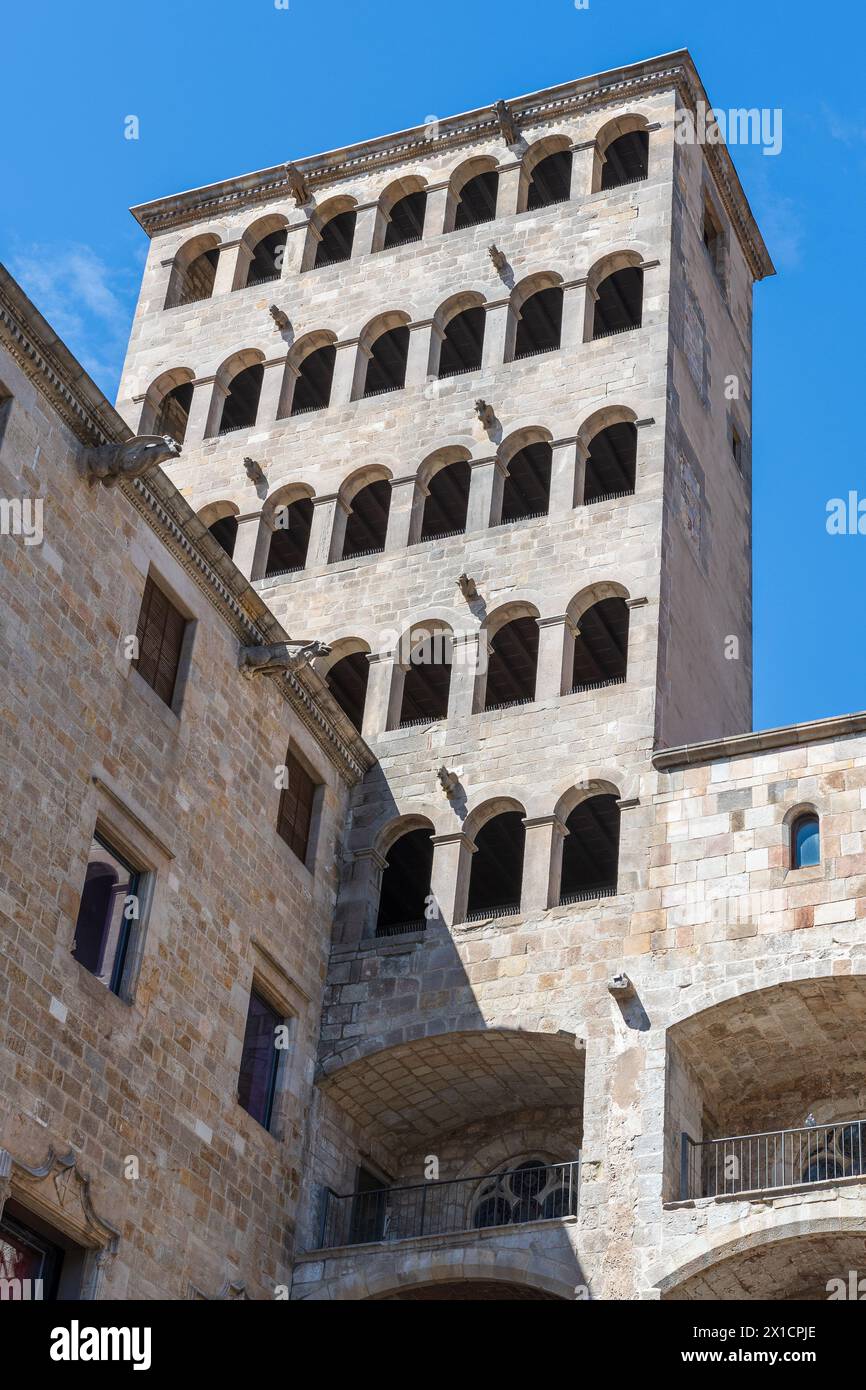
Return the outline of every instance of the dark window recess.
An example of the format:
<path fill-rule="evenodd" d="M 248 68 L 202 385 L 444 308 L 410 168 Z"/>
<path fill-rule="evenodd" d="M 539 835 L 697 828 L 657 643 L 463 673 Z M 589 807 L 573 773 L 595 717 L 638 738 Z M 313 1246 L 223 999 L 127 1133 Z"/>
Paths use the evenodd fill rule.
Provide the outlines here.
<path fill-rule="evenodd" d="M 393 390 L 400 389 L 404 386 L 407 362 L 409 341 L 409 329 L 404 326 L 399 326 L 380 335 L 373 344 L 370 357 L 367 364 L 364 393 L 365 397 Z"/>
<path fill-rule="evenodd" d="M 188 424 L 189 412 L 192 402 L 193 388 L 191 383 L 184 383 L 169 391 L 161 403 L 153 431 L 157 435 L 169 435 L 179 444 L 183 443 Z"/>
<path fill-rule="evenodd" d="M 186 627 L 186 619 L 152 579 L 147 577 L 137 628 L 138 656 L 132 663 L 138 673 L 165 703 L 171 707 L 175 690 Z"/>
<path fill-rule="evenodd" d="M 465 531 L 468 508 L 471 469 L 468 462 L 457 461 L 440 469 L 430 480 L 428 496 L 425 500 L 422 524 L 421 539 L 426 540 L 456 532 L 461 534 Z"/>
<path fill-rule="evenodd" d="M 522 812 L 504 812 L 488 821 L 475 835 L 476 852 L 472 855 L 468 901 L 468 916 L 504 909 L 518 911 L 521 896 L 525 834 Z"/>
<path fill-rule="evenodd" d="M 594 312 L 593 339 L 599 338 L 642 325 L 643 271 L 637 267 L 627 267 L 613 273 L 603 280 L 598 287 L 598 296 Z"/>
<path fill-rule="evenodd" d="M 294 387 L 292 398 L 291 415 L 327 407 L 329 403 L 336 355 L 335 346 L 327 345 L 312 352 L 303 360 Z"/>
<path fill-rule="evenodd" d="M 616 797 L 612 795 L 599 795 L 583 801 L 571 813 L 565 822 L 568 833 L 563 842 L 560 900 L 607 891 L 615 891 L 617 886 L 620 815 Z"/>
<path fill-rule="evenodd" d="M 257 244 L 247 272 L 246 283 L 247 287 L 279 279 L 281 275 L 282 265 L 285 252 L 287 234 L 285 229 L 280 229 L 259 240 Z"/>
<path fill-rule="evenodd" d="M 438 376 L 442 378 L 458 374 L 464 371 L 476 369 L 481 366 L 485 323 L 485 310 L 479 306 L 465 310 L 452 318 L 446 328 L 440 351 L 439 369 Z"/>
<path fill-rule="evenodd" d="M 578 689 L 586 685 L 608 680 L 624 680 L 626 675 L 629 620 L 629 609 L 622 598 L 609 598 L 598 602 L 585 612 L 579 620 L 579 635 L 575 640 L 572 689 Z"/>
<path fill-rule="evenodd" d="M 253 990 L 250 996 L 238 1083 L 238 1099 L 243 1108 L 267 1130 L 271 1125 L 276 1087 L 279 1057 L 276 1031 L 285 1021 L 258 992 Z"/>
<path fill-rule="evenodd" d="M 527 201 L 527 210 L 533 210 L 569 200 L 572 165 L 572 152 L 562 151 L 550 155 L 538 162 L 532 172 Z"/>
<path fill-rule="evenodd" d="M 702 238 L 716 275 L 721 280 L 724 266 L 724 237 L 721 224 L 712 207 L 707 202 L 704 207 L 702 223 Z"/>
<path fill-rule="evenodd" d="M 479 174 L 466 182 L 461 191 L 455 217 L 455 231 L 495 219 L 498 189 L 498 174 L 495 170 Z"/>
<path fill-rule="evenodd" d="M 278 507 L 275 512 L 275 525 L 271 536 L 264 577 L 304 569 L 309 545 L 313 513 L 313 504 L 309 499 L 301 498 L 285 507 Z"/>
<path fill-rule="evenodd" d="M 730 439 L 731 451 L 732 456 L 738 469 L 742 471 L 743 454 L 742 447 L 742 439 L 736 427 L 732 426 Z"/>
<path fill-rule="evenodd" d="M 610 426 L 598 433 L 591 442 L 586 465 L 584 488 L 584 504 L 591 503 L 601 497 L 614 493 L 633 493 L 635 489 L 636 468 L 637 431 L 633 423 L 621 422 Z"/>
<path fill-rule="evenodd" d="M 57 1301 L 65 1250 L 23 1220 L 19 1220 L 12 1214 L 14 1207 L 8 1202 L 0 1226 L 0 1281 L 15 1280 L 20 1287 L 13 1294 L 5 1282 L 0 1287 L 0 1299 L 23 1298 L 28 1300 Z"/>
<path fill-rule="evenodd" d="M 526 445 L 511 460 L 508 466 L 508 475 L 504 483 L 501 516 L 502 523 L 506 523 L 526 517 L 548 513 L 552 454 L 550 445 L 543 442 Z"/>
<path fill-rule="evenodd" d="M 605 161 L 602 168 L 601 189 L 605 190 L 646 178 L 648 170 L 648 157 L 649 137 L 647 131 L 634 131 L 618 137 L 607 147 Z"/>
<path fill-rule="evenodd" d="M 426 191 L 422 190 L 403 197 L 392 209 L 387 227 L 384 245 L 386 249 L 420 239 L 423 232 L 427 196 Z"/>
<path fill-rule="evenodd" d="M 490 709 L 502 705 L 533 699 L 535 694 L 539 637 L 539 627 L 534 617 L 522 617 L 505 624 L 493 637 L 489 656 L 486 685 L 485 708 Z"/>
<path fill-rule="evenodd" d="M 0 381 L 0 446 L 2 446 L 5 431 L 11 412 L 13 396 Z"/>
<path fill-rule="evenodd" d="M 418 720 L 445 718 L 447 714 L 451 675 L 452 641 L 449 634 L 435 633 L 412 649 L 408 668 L 405 673 L 400 718 L 401 725 Z"/>
<path fill-rule="evenodd" d="M 229 515 L 214 522 L 208 529 L 211 535 L 231 559 L 233 555 L 237 537 L 238 524 L 236 516 Z"/>
<path fill-rule="evenodd" d="M 264 371 L 262 364 L 256 364 L 242 370 L 233 378 L 223 405 L 219 429 L 221 435 L 239 429 L 255 425 Z"/>
<path fill-rule="evenodd" d="M 289 751 L 286 756 L 288 783 L 281 792 L 278 814 L 277 831 L 301 861 L 306 862 L 308 852 L 316 785 L 297 758 Z"/>
<path fill-rule="evenodd" d="M 186 267 L 178 275 L 168 307 L 181 305 L 207 299 L 212 296 L 219 256 L 219 248 L 213 248 L 200 254 Z"/>
<path fill-rule="evenodd" d="M 347 519 L 342 558 L 347 559 L 359 554 L 381 552 L 385 546 L 391 497 L 391 483 L 387 480 L 378 480 L 359 490 L 352 502 L 350 515 Z"/>
<path fill-rule="evenodd" d="M 393 844 L 386 857 L 386 866 L 383 871 L 377 925 L 377 936 L 392 933 L 397 926 L 423 928 L 426 924 L 425 912 L 429 893 L 433 855 L 433 848 L 430 829 L 419 828 L 403 835 Z"/>
<path fill-rule="evenodd" d="M 351 256 L 356 224 L 356 211 L 350 210 L 332 217 L 321 229 L 321 239 L 317 246 L 314 264 L 315 268 L 348 260 Z"/>
<path fill-rule="evenodd" d="M 90 848 L 84 886 L 82 890 L 71 953 L 82 966 L 99 979 L 115 994 L 121 994 L 133 926 L 139 920 L 140 904 L 139 894 L 140 874 L 99 836 L 94 836 Z"/>
<path fill-rule="evenodd" d="M 792 825 L 791 838 L 791 866 L 795 869 L 819 865 L 820 861 L 820 841 L 819 820 L 816 814 L 810 813 L 798 817 Z"/>
<path fill-rule="evenodd" d="M 376 1241 L 383 1239 L 385 1228 L 387 1191 L 383 1186 L 383 1182 L 363 1166 L 359 1166 L 357 1171 L 355 1193 L 352 1208 L 349 1244 L 358 1244 Z"/>
<path fill-rule="evenodd" d="M 551 287 L 537 292 L 528 298 L 522 306 L 517 327 L 514 357 L 518 359 L 558 349 L 560 345 L 563 301 L 563 293 L 560 287 Z"/>
<path fill-rule="evenodd" d="M 343 711 L 360 732 L 362 723 L 370 666 L 366 653 L 358 652 L 342 658 L 333 665 L 327 673 L 326 682 L 331 693 Z"/>

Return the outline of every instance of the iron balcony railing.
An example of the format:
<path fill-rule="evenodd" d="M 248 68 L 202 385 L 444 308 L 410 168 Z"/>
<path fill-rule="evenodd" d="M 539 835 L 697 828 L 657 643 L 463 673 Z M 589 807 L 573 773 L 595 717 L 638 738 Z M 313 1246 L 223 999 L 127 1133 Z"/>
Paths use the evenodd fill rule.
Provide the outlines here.
<path fill-rule="evenodd" d="M 634 495 L 634 487 L 626 489 L 598 494 L 584 499 L 583 505 L 588 506 Z"/>
<path fill-rule="evenodd" d="M 499 904 L 489 907 L 472 910 L 467 912 L 463 919 L 464 924 L 480 921 L 491 920 L 518 915 L 520 911 L 520 901 Z"/>
<path fill-rule="evenodd" d="M 617 883 L 603 885 L 599 885 L 562 894 L 559 899 L 559 906 L 573 905 L 578 903 L 594 901 L 617 896 Z"/>
<path fill-rule="evenodd" d="M 572 686 L 570 693 L 574 694 L 595 691 L 625 684 L 626 677 L 623 675 L 590 682 L 581 682 Z"/>
<path fill-rule="evenodd" d="M 503 1226 L 510 1227 L 576 1215 L 578 1207 L 580 1158 L 560 1164 L 528 1163 L 517 1169 L 487 1175 L 341 1195 L 325 1188 L 319 1248 L 327 1248 L 476 1231 Z"/>
<path fill-rule="evenodd" d="M 377 938 L 387 937 L 425 931 L 427 924 L 426 919 L 422 918 L 383 925 L 377 925 L 375 934 Z"/>
<path fill-rule="evenodd" d="M 681 1135 L 681 1162 L 680 1185 L 681 1200 L 765 1192 L 782 1188 L 799 1187 L 866 1174 L 866 1118 L 821 1125 L 807 1125 L 801 1128 L 694 1141 L 686 1132 Z"/>
<path fill-rule="evenodd" d="M 593 333 L 593 341 L 597 341 L 608 337 L 615 336 L 636 330 L 642 326 L 641 321 L 611 328 L 603 328 Z"/>

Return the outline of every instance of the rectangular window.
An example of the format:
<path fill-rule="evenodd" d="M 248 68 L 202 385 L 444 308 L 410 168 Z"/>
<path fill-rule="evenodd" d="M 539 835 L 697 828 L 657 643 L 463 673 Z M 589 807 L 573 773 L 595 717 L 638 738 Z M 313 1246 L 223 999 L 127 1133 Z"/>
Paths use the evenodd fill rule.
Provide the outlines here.
<path fill-rule="evenodd" d="M 708 253 L 715 273 L 721 284 L 724 276 L 725 240 L 720 222 L 714 210 L 709 203 L 705 201 L 703 213 L 702 234 L 703 242 Z"/>
<path fill-rule="evenodd" d="M 286 755 L 287 785 L 282 789 L 279 806 L 277 831 L 302 862 L 306 863 L 309 845 L 316 784 L 290 749 Z"/>
<path fill-rule="evenodd" d="M 6 427 L 11 410 L 12 402 L 12 395 L 1 381 L 0 383 L 0 447 L 2 445 Z"/>
<path fill-rule="evenodd" d="M 136 870 L 100 836 L 94 835 L 90 849 L 85 881 L 81 896 L 71 954 L 81 965 L 98 978 L 115 994 L 121 995 L 128 956 L 132 930 L 140 915 L 140 872 Z"/>
<path fill-rule="evenodd" d="M 133 664 L 138 673 L 165 703 L 171 706 L 175 691 L 186 625 L 186 619 L 152 579 L 147 577 L 137 629 L 138 655 Z"/>
<path fill-rule="evenodd" d="M 238 1099 L 243 1108 L 266 1129 L 270 1129 L 273 1112 L 280 1052 L 277 1046 L 277 1030 L 285 1021 L 260 993 L 253 989 L 251 993 L 246 1024 L 238 1086 Z"/>
<path fill-rule="evenodd" d="M 68 1238 L 10 1198 L 6 1203 L 0 1223 L 0 1301 L 58 1301 L 77 1300 L 81 1298 L 86 1266 L 91 1253 Z"/>
<path fill-rule="evenodd" d="M 742 469 L 742 443 L 741 438 L 736 428 L 732 426 L 731 433 L 731 452 L 738 469 Z"/>

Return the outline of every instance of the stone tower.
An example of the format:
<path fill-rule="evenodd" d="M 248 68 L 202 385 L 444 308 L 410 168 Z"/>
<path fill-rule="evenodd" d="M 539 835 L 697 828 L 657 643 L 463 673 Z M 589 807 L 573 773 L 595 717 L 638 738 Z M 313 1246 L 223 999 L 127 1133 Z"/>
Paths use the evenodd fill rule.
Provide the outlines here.
<path fill-rule="evenodd" d="M 659 830 L 653 750 L 748 731 L 751 719 L 750 464 L 752 283 L 773 271 L 725 146 L 677 143 L 677 112 L 707 98 L 688 54 L 677 53 L 144 205 L 134 213 L 152 239 L 117 408 L 136 431 L 182 436 L 183 458 L 166 470 L 290 635 L 329 644 L 315 665 L 377 759 L 355 794 L 344 841 L 305 1192 L 306 1231 L 293 1294 L 390 1295 L 401 1259 L 450 1298 L 468 1281 L 480 1297 L 491 1279 L 542 1298 L 576 1288 L 626 1298 L 644 1292 L 662 1188 L 662 1092 L 642 1090 L 648 1051 L 631 980 L 662 920 L 648 877 Z M 418 1213 L 432 1176 L 441 1181 L 436 1212 Z"/>

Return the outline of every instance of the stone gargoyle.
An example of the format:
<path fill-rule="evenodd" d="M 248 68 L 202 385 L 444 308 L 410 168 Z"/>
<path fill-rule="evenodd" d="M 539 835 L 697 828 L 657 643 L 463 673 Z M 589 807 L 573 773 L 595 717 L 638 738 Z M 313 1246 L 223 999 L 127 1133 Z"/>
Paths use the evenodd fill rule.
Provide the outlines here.
<path fill-rule="evenodd" d="M 313 659 L 329 655 L 331 649 L 327 644 L 317 640 L 309 641 L 289 641 L 288 642 L 245 646 L 240 649 L 239 668 L 244 675 L 250 678 L 256 675 L 293 672 L 310 663 Z"/>
<path fill-rule="evenodd" d="M 118 444 L 108 444 L 90 449 L 84 454 L 82 462 L 89 484 L 101 482 L 106 486 L 112 486 L 122 479 L 134 479 L 146 474 L 167 460 L 177 458 L 181 452 L 181 446 L 169 435 L 138 435 Z"/>

